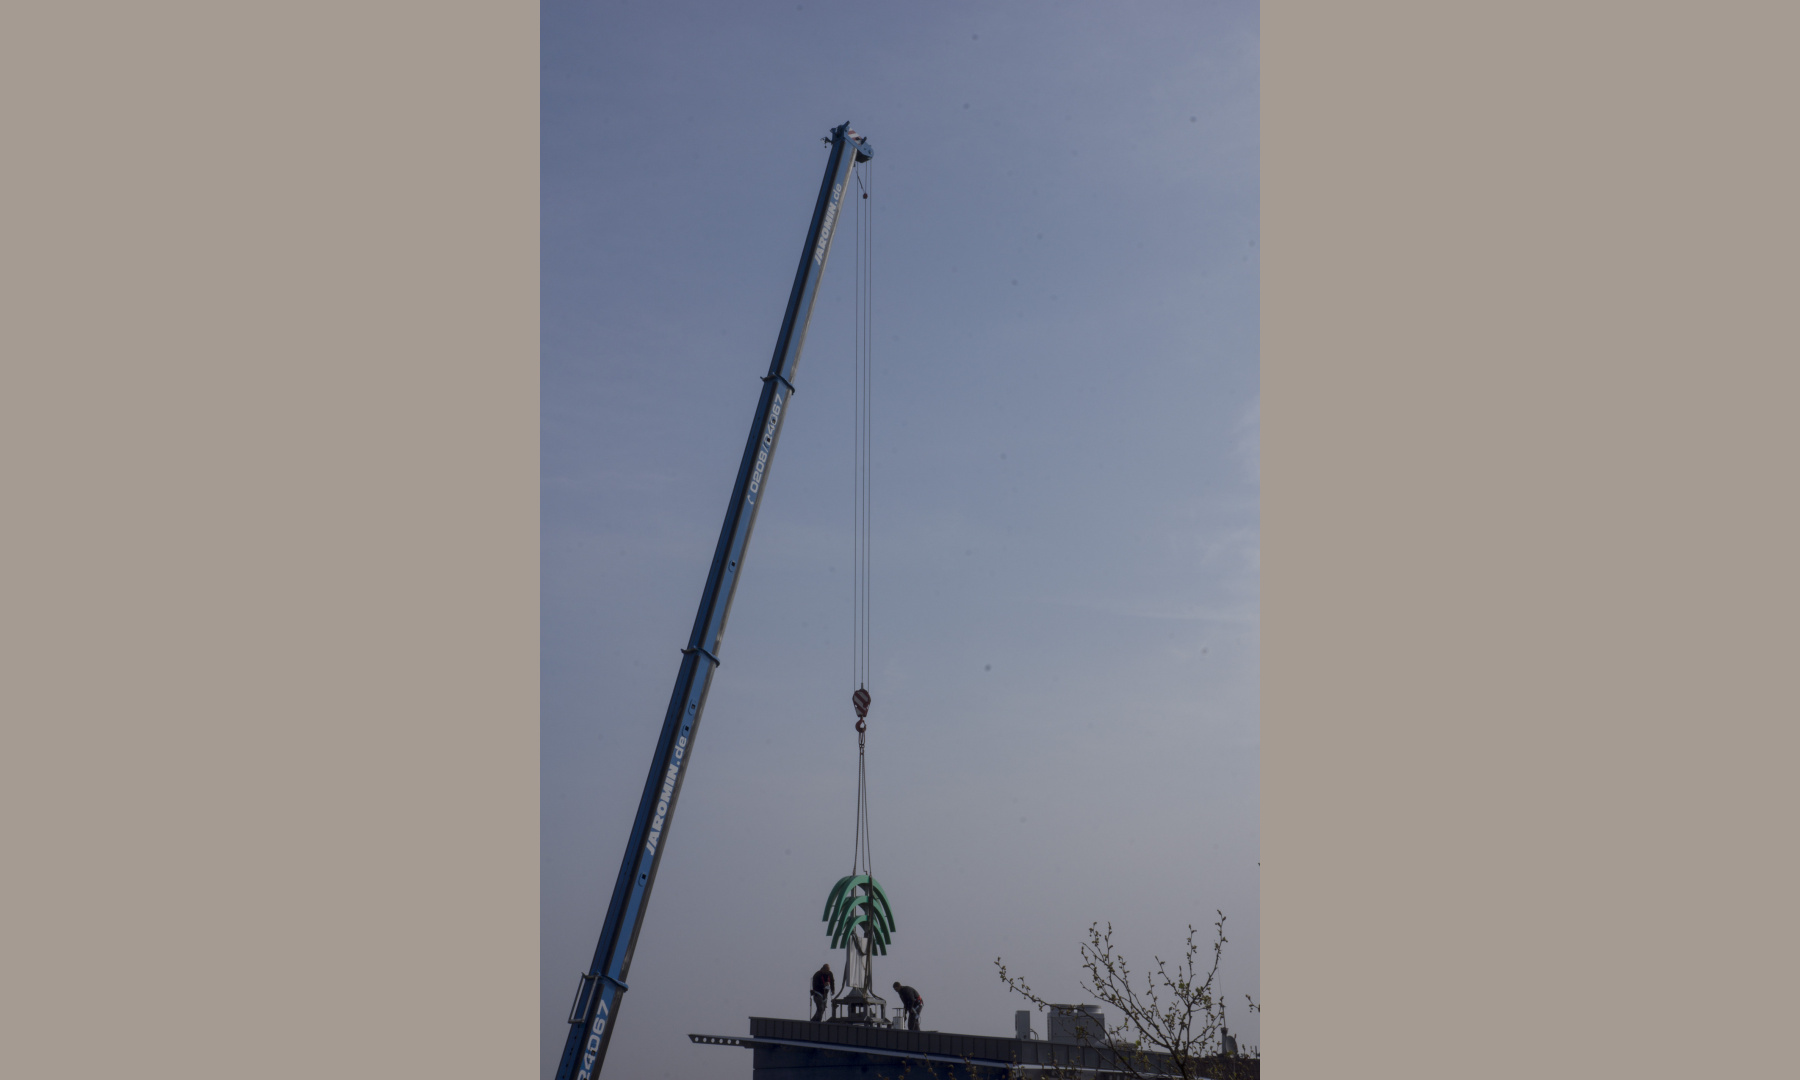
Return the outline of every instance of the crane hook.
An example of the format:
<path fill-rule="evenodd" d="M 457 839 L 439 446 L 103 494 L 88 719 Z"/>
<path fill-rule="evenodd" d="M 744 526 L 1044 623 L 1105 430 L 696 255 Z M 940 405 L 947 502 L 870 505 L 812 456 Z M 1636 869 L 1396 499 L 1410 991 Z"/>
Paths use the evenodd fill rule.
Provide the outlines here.
<path fill-rule="evenodd" d="M 872 699 L 866 689 L 860 688 L 852 694 L 853 706 L 858 717 L 857 729 L 860 733 L 865 730 L 865 725 L 863 720 L 866 716 Z"/>

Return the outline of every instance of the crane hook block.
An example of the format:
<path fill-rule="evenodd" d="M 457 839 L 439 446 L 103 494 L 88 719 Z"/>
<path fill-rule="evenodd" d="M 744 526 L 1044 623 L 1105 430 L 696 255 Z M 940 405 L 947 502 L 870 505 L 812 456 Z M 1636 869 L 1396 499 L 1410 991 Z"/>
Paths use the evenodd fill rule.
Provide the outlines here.
<path fill-rule="evenodd" d="M 860 688 L 852 694 L 852 700 L 855 711 L 859 719 L 866 717 L 872 699 L 866 689 Z M 859 724 L 857 729 L 861 730 L 863 725 Z"/>

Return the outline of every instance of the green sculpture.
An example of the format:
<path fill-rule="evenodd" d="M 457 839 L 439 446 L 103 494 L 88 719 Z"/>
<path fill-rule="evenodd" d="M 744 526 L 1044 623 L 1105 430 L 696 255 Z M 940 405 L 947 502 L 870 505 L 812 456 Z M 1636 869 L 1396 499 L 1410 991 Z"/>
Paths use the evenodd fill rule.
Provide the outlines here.
<path fill-rule="evenodd" d="M 849 945 L 856 927 L 864 927 L 863 936 L 868 940 L 865 955 L 871 953 L 885 955 L 896 925 L 888 898 L 879 883 L 868 874 L 853 874 L 840 879 L 830 892 L 822 919 L 828 923 L 827 929 L 833 949 Z"/>

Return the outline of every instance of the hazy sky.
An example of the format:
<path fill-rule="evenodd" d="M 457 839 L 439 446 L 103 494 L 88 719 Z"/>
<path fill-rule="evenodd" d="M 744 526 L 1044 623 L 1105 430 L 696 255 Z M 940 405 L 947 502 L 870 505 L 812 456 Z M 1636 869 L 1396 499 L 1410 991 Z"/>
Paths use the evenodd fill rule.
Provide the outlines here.
<path fill-rule="evenodd" d="M 926 1028 L 1007 1036 L 1018 1006 L 993 973 L 997 955 L 1053 1000 L 1080 1001 L 1077 945 L 1091 920 L 1109 921 L 1137 964 L 1179 952 L 1186 925 L 1229 916 L 1223 990 L 1259 993 L 1258 13 L 1254 3 L 546 3 L 543 8 L 543 458 L 542 991 L 545 1075 L 553 1071 L 578 973 L 589 961 L 723 515 L 827 156 L 819 138 L 847 119 L 875 148 L 873 666 L 868 766 L 875 872 L 893 900 L 899 927 L 874 976 L 920 988 Z M 854 231 L 842 231 L 833 249 L 704 718 L 606 1064 L 620 1077 L 747 1078 L 749 1051 L 690 1045 L 686 1033 L 745 1034 L 747 1015 L 805 1016 L 808 973 L 832 959 L 819 910 L 852 858 L 855 770 L 850 587 Z M 1232 1026 L 1258 1042 L 1256 1018 L 1235 1007 Z"/>

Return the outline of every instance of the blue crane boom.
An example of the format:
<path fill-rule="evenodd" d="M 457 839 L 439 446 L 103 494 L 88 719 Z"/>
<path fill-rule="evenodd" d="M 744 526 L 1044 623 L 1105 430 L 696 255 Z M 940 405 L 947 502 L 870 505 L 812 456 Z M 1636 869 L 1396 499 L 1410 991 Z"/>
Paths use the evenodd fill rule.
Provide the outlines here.
<path fill-rule="evenodd" d="M 599 1072 L 614 1028 L 631 961 L 718 658 L 718 649 L 787 407 L 810 316 L 828 256 L 841 203 L 854 163 L 871 159 L 871 148 L 846 123 L 830 132 L 830 154 L 775 347 L 693 627 L 679 671 L 592 963 L 581 977 L 569 1018 L 570 1030 L 556 1080 L 589 1080 Z"/>

